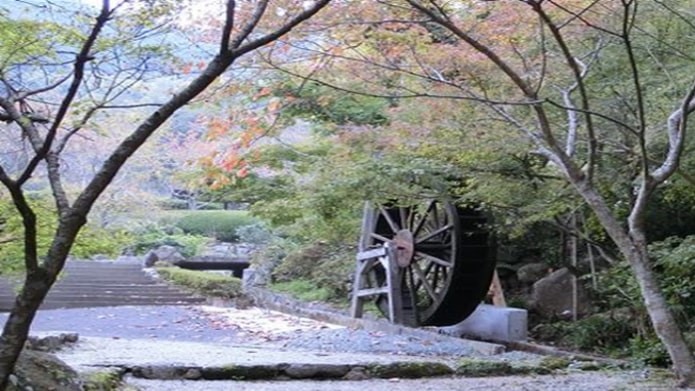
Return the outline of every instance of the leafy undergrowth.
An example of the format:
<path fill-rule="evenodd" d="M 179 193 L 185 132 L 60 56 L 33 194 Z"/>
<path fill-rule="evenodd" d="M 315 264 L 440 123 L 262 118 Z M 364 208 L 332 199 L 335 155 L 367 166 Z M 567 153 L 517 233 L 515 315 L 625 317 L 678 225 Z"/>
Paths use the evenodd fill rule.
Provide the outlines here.
<path fill-rule="evenodd" d="M 271 285 L 272 290 L 282 293 L 286 293 L 299 300 L 306 301 L 320 301 L 325 302 L 332 301 L 332 293 L 327 289 L 318 287 L 310 281 L 298 279 L 298 280 L 282 282 L 277 282 Z"/>
<path fill-rule="evenodd" d="M 200 295 L 230 299 L 238 297 L 242 295 L 241 280 L 235 277 L 212 272 L 188 270 L 176 267 L 168 266 L 166 267 L 157 267 L 156 270 L 162 278 L 172 283 L 192 290 Z"/>

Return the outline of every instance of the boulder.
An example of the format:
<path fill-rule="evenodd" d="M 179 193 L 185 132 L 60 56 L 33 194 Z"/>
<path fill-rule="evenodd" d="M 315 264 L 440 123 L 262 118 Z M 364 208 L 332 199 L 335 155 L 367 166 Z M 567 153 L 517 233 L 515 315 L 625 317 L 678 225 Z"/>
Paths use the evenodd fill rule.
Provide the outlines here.
<path fill-rule="evenodd" d="M 519 282 L 527 284 L 532 284 L 539 280 L 548 274 L 549 268 L 545 263 L 541 263 L 537 262 L 524 265 L 518 268 L 516 273 L 518 278 Z"/>
<path fill-rule="evenodd" d="M 82 390 L 81 381 L 76 371 L 71 368 L 61 360 L 49 353 L 34 350 L 24 349 L 20 355 L 16 365 L 14 373 L 10 377 L 7 391 L 44 390 L 79 391 Z"/>
<path fill-rule="evenodd" d="M 566 318 L 572 316 L 572 282 L 573 274 L 566 268 L 562 268 L 537 281 L 533 284 L 530 303 L 532 308 L 536 310 L 539 314 L 545 317 L 559 317 Z M 587 314 L 590 310 L 590 301 L 588 292 L 580 282 L 577 282 L 577 311 L 578 315 Z"/>
<path fill-rule="evenodd" d="M 155 249 L 148 252 L 144 259 L 144 267 L 152 267 L 155 263 L 160 262 L 164 262 L 173 264 L 177 264 L 178 262 L 185 261 L 185 258 L 181 255 L 176 247 L 168 245 L 162 245 Z"/>

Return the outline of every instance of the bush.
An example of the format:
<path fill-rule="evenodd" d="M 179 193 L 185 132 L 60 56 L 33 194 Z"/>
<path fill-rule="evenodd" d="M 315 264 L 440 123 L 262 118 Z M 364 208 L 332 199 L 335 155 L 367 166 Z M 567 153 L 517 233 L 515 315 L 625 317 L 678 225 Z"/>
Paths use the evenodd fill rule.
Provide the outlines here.
<path fill-rule="evenodd" d="M 134 231 L 132 235 L 133 239 L 128 249 L 130 252 L 141 255 L 152 249 L 165 245 L 176 247 L 183 256 L 187 258 L 199 254 L 203 247 L 210 239 L 204 236 L 197 235 L 185 234 L 182 230 L 175 227 L 163 227 L 155 224 L 151 224 Z"/>
<path fill-rule="evenodd" d="M 347 299 L 350 289 L 350 280 L 354 272 L 354 249 L 348 246 L 331 245 L 324 243 L 313 243 L 290 251 L 273 271 L 272 276 L 277 283 L 292 283 L 298 281 L 303 281 L 312 285 L 314 289 L 321 290 L 327 292 L 326 300 L 337 301 L 343 301 Z"/>
<path fill-rule="evenodd" d="M 287 293 L 298 299 L 306 301 L 329 301 L 332 297 L 331 293 L 328 289 L 322 288 L 318 288 L 314 282 L 299 279 L 297 280 L 277 283 L 273 285 L 273 289 L 279 292 Z"/>
<path fill-rule="evenodd" d="M 0 273 L 21 270 L 24 256 L 23 225 L 21 217 L 15 209 L 10 200 L 4 198 L 0 203 L 0 238 L 9 240 L 0 245 L 0 262 L 2 266 Z M 71 250 L 71 255 L 80 258 L 86 258 L 98 254 L 115 257 L 121 253 L 123 249 L 129 245 L 133 239 L 131 235 L 121 230 L 104 229 L 87 224 L 81 230 Z M 29 200 L 37 219 L 37 249 L 40 257 L 45 255 L 51 243 L 57 227 L 58 216 L 54 205 L 48 197 L 40 195 L 33 195 Z"/>
<path fill-rule="evenodd" d="M 202 295 L 230 299 L 238 297 L 242 294 L 241 279 L 234 277 L 212 272 L 198 271 L 183 269 L 176 267 L 157 267 L 157 271 L 162 278 L 175 284 L 192 290 Z"/>
<path fill-rule="evenodd" d="M 611 313 L 602 313 L 593 315 L 575 322 L 563 321 L 538 325 L 532 331 L 536 339 L 547 341 L 552 341 L 561 346 L 569 348 L 600 353 L 614 353 L 626 350 L 630 339 L 634 336 L 636 331 L 629 322 L 626 322 L 625 316 L 617 316 Z"/>
<path fill-rule="evenodd" d="M 213 237 L 221 241 L 232 242 L 239 240 L 237 230 L 241 227 L 257 223 L 257 220 L 244 211 L 218 210 L 211 210 L 209 211 L 191 211 L 184 214 L 175 224 L 186 233 Z"/>
<path fill-rule="evenodd" d="M 253 224 L 241 226 L 236 231 L 238 236 L 238 240 L 243 243 L 255 244 L 259 245 L 263 244 L 267 244 L 271 242 L 273 238 L 273 233 L 267 228 L 265 224 L 258 222 Z"/>
<path fill-rule="evenodd" d="M 628 356 L 648 365 L 656 365 L 665 366 L 669 364 L 669 357 L 662 344 L 655 335 L 642 299 L 638 285 L 627 263 L 623 262 L 600 273 L 596 295 L 600 306 L 605 310 L 621 308 L 626 310 L 598 314 L 573 322 L 561 322 L 539 325 L 533 331 L 537 338 L 544 340 L 552 340 L 563 346 L 602 353 L 611 353 Z M 695 235 L 684 238 L 669 238 L 663 241 L 652 243 L 649 248 L 653 266 L 670 307 L 674 312 L 677 322 L 689 331 L 687 339 L 691 349 L 695 349 L 695 333 L 691 325 L 695 322 L 695 270 L 692 266 L 695 262 Z"/>

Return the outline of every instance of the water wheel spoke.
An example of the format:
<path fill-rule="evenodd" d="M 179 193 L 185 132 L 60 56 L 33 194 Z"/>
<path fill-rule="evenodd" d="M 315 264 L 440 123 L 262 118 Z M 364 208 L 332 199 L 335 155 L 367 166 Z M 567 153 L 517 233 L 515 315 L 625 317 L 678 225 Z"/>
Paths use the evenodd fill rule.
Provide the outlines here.
<path fill-rule="evenodd" d="M 442 267 L 440 265 L 436 264 L 435 263 L 433 276 L 432 279 L 432 283 L 433 289 L 436 293 L 439 284 L 437 283 L 440 281 L 439 276 L 439 271 Z"/>
<path fill-rule="evenodd" d="M 380 212 L 381 214 L 387 222 L 393 233 L 397 232 L 401 229 L 397 223 L 393 220 L 393 218 L 389 212 L 383 207 L 379 207 Z"/>
<path fill-rule="evenodd" d="M 415 254 L 428 261 L 441 266 L 446 267 L 452 267 L 453 263 L 450 261 L 445 260 L 441 258 L 416 250 Z"/>
<path fill-rule="evenodd" d="M 412 230 L 413 236 L 417 236 L 420 231 L 424 225 L 430 212 L 435 206 L 435 201 L 430 201 L 425 211 L 416 225 L 414 225 Z"/>
<path fill-rule="evenodd" d="M 421 284 L 420 284 L 425 290 L 432 300 L 433 302 L 437 302 L 438 300 L 437 296 L 434 290 L 428 281 L 424 273 L 417 264 L 411 264 L 411 268 Z"/>
<path fill-rule="evenodd" d="M 412 270 L 408 267 L 406 270 L 404 281 L 407 285 L 409 297 L 409 304 L 413 312 L 413 317 L 417 325 L 420 321 L 420 312 L 417 305 L 417 290 L 415 286 L 415 282 Z"/>
<path fill-rule="evenodd" d="M 382 235 L 372 232 L 371 234 L 370 232 L 370 237 L 378 240 L 382 242 L 387 242 L 392 240 Z"/>
<path fill-rule="evenodd" d="M 401 229 L 404 229 L 408 227 L 409 209 L 410 208 L 403 207 L 399 207 L 399 217 Z"/>
<path fill-rule="evenodd" d="M 442 226 L 435 230 L 428 233 L 425 237 L 417 239 L 415 242 L 416 245 L 431 239 L 436 236 L 453 228 L 453 224 L 447 224 L 443 226 Z"/>

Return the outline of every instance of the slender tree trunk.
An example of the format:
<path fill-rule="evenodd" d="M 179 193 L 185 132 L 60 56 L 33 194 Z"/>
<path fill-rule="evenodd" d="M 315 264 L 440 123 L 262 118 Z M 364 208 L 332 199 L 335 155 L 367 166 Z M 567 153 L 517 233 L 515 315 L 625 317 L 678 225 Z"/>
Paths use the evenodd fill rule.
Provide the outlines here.
<path fill-rule="evenodd" d="M 630 248 L 619 248 L 628 260 L 638 283 L 647 311 L 656 334 L 666 348 L 673 364 L 673 370 L 679 378 L 681 386 L 695 386 L 695 359 L 687 344 L 672 312 L 669 308 L 666 300 L 656 278 L 656 274 L 651 267 L 648 256 L 646 243 L 633 240 Z"/>
<path fill-rule="evenodd" d="M 673 365 L 673 370 L 678 377 L 681 386 L 689 387 L 695 385 L 695 360 L 667 303 L 650 263 L 647 247 L 647 242 L 644 227 L 640 225 L 641 218 L 636 218 L 637 223 L 631 221 L 629 233 L 624 227 L 614 216 L 604 200 L 593 187 L 580 180 L 572 181 L 579 193 L 595 213 L 600 222 L 623 256 L 628 262 L 640 288 L 641 294 L 652 325 L 657 336 L 666 348 Z"/>
<path fill-rule="evenodd" d="M 27 274 L 23 288 L 18 295 L 13 308 L 5 324 L 0 341 L 0 390 L 6 389 L 8 379 L 23 348 L 28 335 L 31 324 L 38 308 L 43 301 L 56 277 L 52 277 L 44 269 L 40 268 L 35 272 Z"/>

